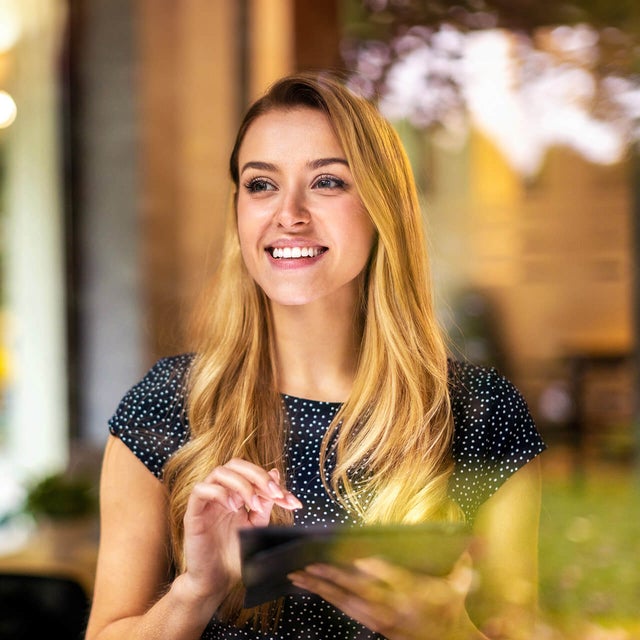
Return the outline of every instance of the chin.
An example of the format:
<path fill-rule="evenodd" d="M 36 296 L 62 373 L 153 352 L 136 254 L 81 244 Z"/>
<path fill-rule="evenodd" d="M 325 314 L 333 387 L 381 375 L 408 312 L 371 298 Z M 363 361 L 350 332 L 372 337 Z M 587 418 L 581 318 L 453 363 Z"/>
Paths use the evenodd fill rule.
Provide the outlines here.
<path fill-rule="evenodd" d="M 267 295 L 268 299 L 270 300 L 271 304 L 283 307 L 302 307 L 312 303 L 317 299 L 316 297 L 302 296 L 271 296 Z"/>
<path fill-rule="evenodd" d="M 315 302 L 324 297 L 323 292 L 313 291 L 311 287 L 293 290 L 291 289 L 286 290 L 270 289 L 262 289 L 271 304 L 283 307 L 302 307 Z"/>

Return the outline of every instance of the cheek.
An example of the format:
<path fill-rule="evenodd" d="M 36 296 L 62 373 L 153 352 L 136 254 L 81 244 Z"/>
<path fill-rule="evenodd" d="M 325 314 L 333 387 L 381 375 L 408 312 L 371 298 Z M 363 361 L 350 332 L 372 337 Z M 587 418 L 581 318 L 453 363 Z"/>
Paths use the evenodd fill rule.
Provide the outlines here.
<path fill-rule="evenodd" d="M 242 260 L 245 266 L 252 277 L 255 277 L 254 269 L 255 257 L 255 252 L 253 249 L 256 244 L 255 231 L 252 225 L 248 224 L 246 218 L 238 214 L 236 224 L 237 228 L 238 240 Z"/>
<path fill-rule="evenodd" d="M 251 218 L 244 213 L 239 208 L 236 218 L 236 222 L 239 241 L 243 254 L 248 250 L 251 245 L 255 243 L 256 235 L 256 225 L 251 223 Z"/>
<path fill-rule="evenodd" d="M 351 229 L 348 236 L 355 245 L 353 248 L 360 256 L 364 255 L 369 256 L 374 244 L 376 236 L 376 230 L 369 218 L 364 214 L 363 218 L 358 221 Z"/>
<path fill-rule="evenodd" d="M 269 210 L 265 204 L 259 204 L 249 201 L 244 203 L 242 199 L 239 199 L 236 209 L 236 223 L 241 244 L 248 247 L 252 244 L 254 245 L 258 242 L 260 235 L 264 233 L 269 223 Z"/>

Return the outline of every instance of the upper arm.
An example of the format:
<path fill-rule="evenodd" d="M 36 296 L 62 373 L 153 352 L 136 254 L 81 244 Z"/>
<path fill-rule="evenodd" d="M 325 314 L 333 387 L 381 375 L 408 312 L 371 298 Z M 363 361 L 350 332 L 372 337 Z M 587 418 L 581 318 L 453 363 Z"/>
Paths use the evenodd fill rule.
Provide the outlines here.
<path fill-rule="evenodd" d="M 470 600 L 470 612 L 481 627 L 498 624 L 511 630 L 504 637 L 528 637 L 534 620 L 537 606 L 538 556 L 538 535 L 541 495 L 540 465 L 537 456 L 517 471 L 483 504 L 478 512 L 474 527 L 479 543 L 476 553 L 476 565 L 478 572 L 478 588 Z"/>
<path fill-rule="evenodd" d="M 170 578 L 169 537 L 166 490 L 164 486 L 117 437 L 109 436 L 104 455 L 100 486 L 100 544 L 92 608 L 90 617 L 88 638 L 92 637 L 111 622 L 119 619 L 143 614 L 161 595 Z"/>

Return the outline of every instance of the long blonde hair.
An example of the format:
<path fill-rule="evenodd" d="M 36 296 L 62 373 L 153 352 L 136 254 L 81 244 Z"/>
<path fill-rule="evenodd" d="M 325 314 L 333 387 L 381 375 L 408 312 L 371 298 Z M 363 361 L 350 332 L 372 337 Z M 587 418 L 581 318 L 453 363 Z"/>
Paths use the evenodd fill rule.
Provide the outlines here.
<path fill-rule="evenodd" d="M 360 197 L 376 229 L 376 239 L 364 277 L 361 310 L 362 339 L 352 392 L 334 419 L 322 443 L 320 470 L 328 490 L 333 490 L 342 504 L 365 523 L 414 523 L 432 519 L 459 519 L 459 511 L 447 496 L 447 483 L 453 467 L 451 454 L 453 426 L 448 390 L 447 355 L 442 333 L 435 318 L 422 220 L 411 167 L 396 133 L 371 104 L 351 93 L 341 82 L 326 75 L 302 74 L 281 79 L 249 109 L 240 127 L 230 160 L 230 174 L 238 190 L 238 153 L 247 130 L 256 118 L 270 111 L 304 107 L 320 110 L 328 117 L 343 148 Z M 242 260 L 236 228 L 235 197 L 232 202 L 221 264 L 203 314 L 199 340 L 189 382 L 188 411 L 191 439 L 167 464 L 164 475 L 170 490 L 170 518 L 177 565 L 181 564 L 182 523 L 190 490 L 212 469 L 236 455 L 268 469 L 277 467 L 285 478 L 285 442 L 286 422 L 276 381 L 273 332 L 268 299 L 247 273 Z M 275 508 L 272 523 L 291 523 L 291 516 L 286 510 Z M 235 594 L 227 611 L 237 608 L 239 593 Z M 336 465 L 330 475 L 326 471 L 329 456 Z"/>

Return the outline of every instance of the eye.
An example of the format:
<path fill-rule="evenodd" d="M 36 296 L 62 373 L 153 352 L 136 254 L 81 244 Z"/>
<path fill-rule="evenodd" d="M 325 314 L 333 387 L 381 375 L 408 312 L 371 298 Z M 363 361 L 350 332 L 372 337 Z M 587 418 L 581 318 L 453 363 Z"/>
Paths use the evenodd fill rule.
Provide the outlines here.
<path fill-rule="evenodd" d="M 313 188 L 326 189 L 340 189 L 345 187 L 345 182 L 341 179 L 334 176 L 328 175 L 324 175 L 317 178 L 313 185 L 312 184 Z"/>
<path fill-rule="evenodd" d="M 265 179 L 261 178 L 254 178 L 245 184 L 245 188 L 251 193 L 258 193 L 275 190 L 276 187 L 270 182 Z"/>

